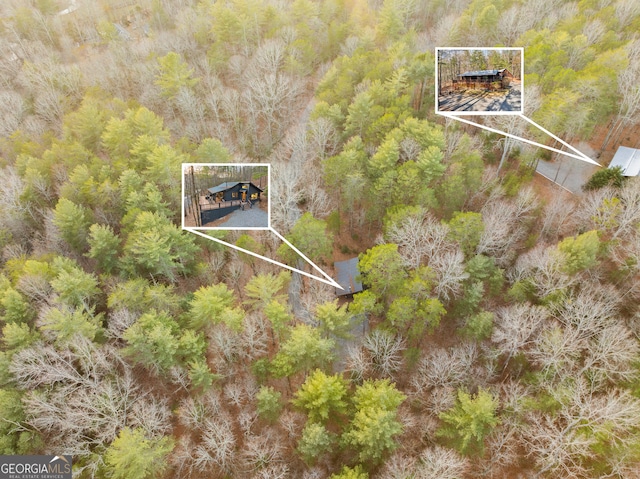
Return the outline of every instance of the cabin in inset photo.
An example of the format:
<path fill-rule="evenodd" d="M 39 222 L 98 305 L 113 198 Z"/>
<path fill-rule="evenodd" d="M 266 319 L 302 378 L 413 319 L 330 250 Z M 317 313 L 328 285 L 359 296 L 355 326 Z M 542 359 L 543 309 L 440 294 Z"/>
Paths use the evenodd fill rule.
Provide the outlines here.
<path fill-rule="evenodd" d="M 508 69 L 504 68 L 502 69 L 484 70 L 470 71 L 457 75 L 455 82 L 462 84 L 469 89 L 488 89 L 507 88 L 510 84 L 514 76 Z"/>
<path fill-rule="evenodd" d="M 522 94 L 523 48 L 436 48 L 436 112 L 452 114 L 487 114 L 522 114 Z"/>
<path fill-rule="evenodd" d="M 243 201 L 253 201 L 260 200 L 260 195 L 264 190 L 251 182 L 225 182 L 213 187 L 207 189 L 209 193 L 206 197 L 207 200 L 216 202 L 240 200 Z"/>
<path fill-rule="evenodd" d="M 268 189 L 269 165 L 241 164 L 207 164 L 183 164 L 184 178 L 184 226 L 220 229 L 267 229 L 269 225 L 269 212 Z"/>

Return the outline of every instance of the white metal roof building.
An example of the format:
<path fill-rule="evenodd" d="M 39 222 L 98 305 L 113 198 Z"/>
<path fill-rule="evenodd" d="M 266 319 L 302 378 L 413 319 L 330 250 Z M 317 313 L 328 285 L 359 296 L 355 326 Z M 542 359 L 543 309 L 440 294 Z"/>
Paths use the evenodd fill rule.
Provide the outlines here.
<path fill-rule="evenodd" d="M 640 173 L 640 150 L 624 146 L 620 146 L 616 152 L 612 160 L 609 165 L 609 168 L 613 168 L 617 166 L 621 167 L 624 176 L 638 176 Z"/>

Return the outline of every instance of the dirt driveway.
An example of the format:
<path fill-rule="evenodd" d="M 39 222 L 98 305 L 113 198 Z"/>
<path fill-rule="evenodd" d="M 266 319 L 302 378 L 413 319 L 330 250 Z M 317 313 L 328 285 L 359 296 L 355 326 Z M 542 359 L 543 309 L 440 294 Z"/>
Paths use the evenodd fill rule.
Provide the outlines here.
<path fill-rule="evenodd" d="M 466 111 L 481 112 L 520 112 L 522 108 L 521 81 L 513 81 L 509 87 L 507 92 L 492 92 L 488 91 L 464 92 L 453 92 L 448 95 L 441 95 L 438 99 L 438 111 L 445 112 L 445 111 L 456 112 Z"/>

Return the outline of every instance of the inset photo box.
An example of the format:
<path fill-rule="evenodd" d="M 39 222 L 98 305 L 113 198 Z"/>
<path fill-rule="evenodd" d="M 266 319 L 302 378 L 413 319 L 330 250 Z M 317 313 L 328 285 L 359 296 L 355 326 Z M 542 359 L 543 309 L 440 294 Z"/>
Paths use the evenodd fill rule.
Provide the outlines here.
<path fill-rule="evenodd" d="M 183 228 L 194 228 L 206 230 L 270 230 L 270 207 L 269 200 L 270 164 L 224 163 L 183 163 L 182 168 L 182 190 L 183 194 L 182 217 Z"/>
<path fill-rule="evenodd" d="M 455 115 L 496 115 L 523 114 L 523 88 L 524 48 L 485 48 L 475 47 L 473 48 L 436 48 L 436 113 Z"/>

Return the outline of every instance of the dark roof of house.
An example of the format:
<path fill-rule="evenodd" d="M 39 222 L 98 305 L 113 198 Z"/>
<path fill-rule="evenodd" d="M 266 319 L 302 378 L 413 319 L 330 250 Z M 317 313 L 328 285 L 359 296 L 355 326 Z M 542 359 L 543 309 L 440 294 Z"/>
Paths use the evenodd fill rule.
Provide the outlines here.
<path fill-rule="evenodd" d="M 458 75 L 459 77 L 474 76 L 494 76 L 506 70 L 507 69 L 501 69 L 499 70 L 483 70 L 466 72 Z"/>
<path fill-rule="evenodd" d="M 336 277 L 337 281 L 344 289 L 340 289 L 336 288 L 336 295 L 343 296 L 354 294 L 363 291 L 363 284 L 355 278 L 359 275 L 358 266 L 359 259 L 356 257 L 345 261 L 335 262 L 334 264 L 336 271 Z"/>
<path fill-rule="evenodd" d="M 638 176 L 640 173 L 640 150 L 624 146 L 620 146 L 616 152 L 609 166 L 610 169 L 616 166 L 622 167 L 623 176 Z"/>
<path fill-rule="evenodd" d="M 221 184 L 211 188 L 207 188 L 210 193 L 216 193 L 225 191 L 230 189 L 241 183 L 244 184 L 251 184 L 257 189 L 262 192 L 263 190 L 251 182 L 243 181 L 245 182 L 225 182 Z"/>

